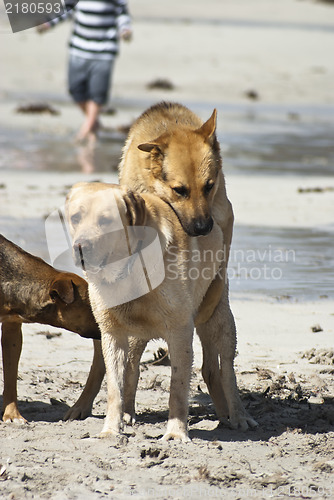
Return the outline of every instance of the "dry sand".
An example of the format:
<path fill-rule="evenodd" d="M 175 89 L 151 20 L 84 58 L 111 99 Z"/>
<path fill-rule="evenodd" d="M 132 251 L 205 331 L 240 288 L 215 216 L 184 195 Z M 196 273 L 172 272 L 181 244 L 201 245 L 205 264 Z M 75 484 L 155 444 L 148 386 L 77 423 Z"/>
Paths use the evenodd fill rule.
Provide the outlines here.
<path fill-rule="evenodd" d="M 0 424 L 0 499 L 37 499 L 164 498 L 334 498 L 334 358 L 333 353 L 334 295 L 312 302 L 286 297 L 232 294 L 231 302 L 238 328 L 238 352 L 236 370 L 244 404 L 259 423 L 258 429 L 244 433 L 217 426 L 215 414 L 200 373 L 201 349 L 196 338 L 189 421 L 191 444 L 158 441 L 165 429 L 168 409 L 169 367 L 143 364 L 137 397 L 137 424 L 126 429 L 129 443 L 115 447 L 109 441 L 94 438 L 101 429 L 106 407 L 106 388 L 104 384 L 96 400 L 92 416 L 84 421 L 65 423 L 60 419 L 78 397 L 85 382 L 92 357 L 92 343 L 66 331 L 49 339 L 44 332 L 59 333 L 54 328 L 26 324 L 18 385 L 21 412 L 29 421 L 28 425 Z M 119 110 L 117 116 L 104 118 L 108 125 L 127 124 L 147 105 L 163 98 L 194 104 L 204 117 L 212 106 L 250 106 L 244 92 L 252 89 L 259 93 L 261 106 L 307 106 L 311 109 L 333 110 L 334 59 L 333 50 L 334 8 L 329 5 L 303 0 L 240 0 L 176 1 L 160 2 L 157 8 L 150 0 L 135 0 L 130 5 L 134 18 L 135 37 L 132 44 L 124 46 L 116 70 L 113 91 Z M 36 133 L 45 132 L 57 138 L 72 135 L 80 124 L 81 117 L 66 95 L 65 77 L 67 24 L 41 37 L 32 30 L 15 35 L 5 34 L 5 23 L 2 17 L 0 103 L 1 107 L 0 130 L 23 130 L 33 138 Z M 314 229 L 333 225 L 334 192 L 298 194 L 298 187 L 333 186 L 333 176 L 275 176 L 227 175 L 228 191 L 239 225 Z M 52 173 L 21 170 L 0 170 L 0 215 L 4 233 L 29 250 L 42 251 L 24 228 L 33 218 L 42 228 L 44 216 L 62 204 L 69 185 L 83 179 L 115 180 L 115 174 Z M 61 111 L 60 117 L 45 115 L 18 115 L 12 112 L 19 103 L 50 98 Z M 148 91 L 145 84 L 157 78 L 168 78 L 177 88 L 173 91 Z M 151 342 L 142 360 L 150 362 L 162 342 Z M 322 331 L 312 332 L 314 325 L 320 325 Z"/>

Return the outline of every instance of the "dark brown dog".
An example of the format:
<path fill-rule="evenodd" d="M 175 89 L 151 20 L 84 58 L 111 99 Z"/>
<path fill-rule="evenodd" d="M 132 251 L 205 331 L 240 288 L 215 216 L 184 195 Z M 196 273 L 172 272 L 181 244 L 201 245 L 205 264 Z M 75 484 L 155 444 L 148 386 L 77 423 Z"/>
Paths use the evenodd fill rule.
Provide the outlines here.
<path fill-rule="evenodd" d="M 2 347 L 4 382 L 3 403 L 3 421 L 25 421 L 17 408 L 17 382 L 18 366 L 22 345 L 22 323 L 41 323 L 63 328 L 77 333 L 83 337 L 100 339 L 100 331 L 92 313 L 89 301 L 87 283 L 80 277 L 72 273 L 58 271 L 46 263 L 41 259 L 26 252 L 0 234 L 0 322 L 2 322 Z M 93 401 L 100 387 L 104 374 L 104 365 L 99 341 L 95 340 L 94 345 L 94 362 L 85 389 L 74 407 L 65 415 L 65 419 L 84 418 L 90 413 Z"/>

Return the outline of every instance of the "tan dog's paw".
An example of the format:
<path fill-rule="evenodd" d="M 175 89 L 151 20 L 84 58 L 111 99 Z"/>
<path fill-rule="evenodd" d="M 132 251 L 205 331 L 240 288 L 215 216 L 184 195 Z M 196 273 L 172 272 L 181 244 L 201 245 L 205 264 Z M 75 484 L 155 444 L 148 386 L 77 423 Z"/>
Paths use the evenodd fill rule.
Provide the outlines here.
<path fill-rule="evenodd" d="M 128 189 L 123 196 L 124 201 L 126 206 L 126 214 L 128 221 L 129 225 L 134 226 L 144 226 L 146 222 L 146 215 L 145 202 L 143 198 L 139 194 L 134 192 Z"/>
<path fill-rule="evenodd" d="M 12 423 L 10 422 L 17 424 L 27 424 L 28 422 L 20 413 L 15 403 L 11 403 L 6 406 L 4 411 L 3 418 L 2 418 L 5 423 Z"/>
<path fill-rule="evenodd" d="M 181 420 L 175 418 L 168 421 L 167 430 L 163 437 L 160 439 L 163 441 L 168 441 L 174 439 L 181 440 L 179 441 L 185 442 L 189 442 L 191 441 L 188 435 L 187 431 L 186 426 Z"/>

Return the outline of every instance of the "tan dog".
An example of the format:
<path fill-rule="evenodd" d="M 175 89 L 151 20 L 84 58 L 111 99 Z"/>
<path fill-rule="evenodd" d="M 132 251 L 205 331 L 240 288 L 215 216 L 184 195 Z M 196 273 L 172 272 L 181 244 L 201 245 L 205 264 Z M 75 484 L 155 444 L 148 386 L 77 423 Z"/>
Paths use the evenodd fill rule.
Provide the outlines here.
<path fill-rule="evenodd" d="M 87 283 L 80 277 L 72 273 L 58 271 L 39 258 L 27 253 L 16 245 L 0 235 L 0 321 L 2 325 L 2 336 L 1 340 L 2 348 L 4 383 L 3 400 L 3 421 L 26 421 L 19 411 L 17 404 L 17 383 L 18 367 L 22 345 L 22 323 L 39 323 L 51 325 L 73 331 L 84 337 L 99 339 L 101 334 L 92 313 L 88 297 Z M 95 340 L 94 345 L 94 359 L 92 369 L 83 393 L 73 408 L 69 410 L 65 418 L 84 418 L 89 415 L 93 401 L 100 388 L 104 373 L 104 367 L 99 340 Z"/>
<path fill-rule="evenodd" d="M 123 409 L 131 414 L 136 389 L 138 364 L 141 353 L 141 345 L 146 343 L 149 339 L 161 337 L 167 341 L 171 360 L 171 381 L 169 407 L 169 417 L 165 439 L 178 438 L 187 441 L 188 396 L 192 362 L 192 341 L 195 319 L 200 304 L 222 263 L 223 234 L 218 225 L 214 221 L 210 232 L 206 237 L 192 238 L 186 235 L 173 209 L 157 197 L 149 194 L 138 195 L 109 184 L 91 183 L 81 183 L 73 187 L 67 198 L 66 213 L 73 242 L 74 257 L 78 265 L 82 265 L 89 285 L 89 294 L 94 314 L 101 330 L 103 353 L 107 372 L 108 400 L 107 416 L 101 435 L 117 434 L 121 431 Z M 124 378 L 130 336 L 129 360 L 124 385 Z"/>
<path fill-rule="evenodd" d="M 196 320 L 197 332 L 201 340 L 203 351 L 203 362 L 202 373 L 216 408 L 218 417 L 222 420 L 228 417 L 231 428 L 239 427 L 244 430 L 257 424 L 244 410 L 238 392 L 234 370 L 234 361 L 236 346 L 236 332 L 233 316 L 229 306 L 228 285 L 226 273 L 233 228 L 233 212 L 231 204 L 227 198 L 219 145 L 216 136 L 216 110 L 204 125 L 198 117 L 184 106 L 174 103 L 161 103 L 150 108 L 139 117 L 131 128 L 124 148 L 119 170 L 120 183 L 135 191 L 155 194 L 171 206 L 185 232 L 192 237 L 209 234 L 215 221 L 222 230 L 224 237 L 223 248 L 224 258 L 219 272 L 209 288 L 200 306 Z"/>

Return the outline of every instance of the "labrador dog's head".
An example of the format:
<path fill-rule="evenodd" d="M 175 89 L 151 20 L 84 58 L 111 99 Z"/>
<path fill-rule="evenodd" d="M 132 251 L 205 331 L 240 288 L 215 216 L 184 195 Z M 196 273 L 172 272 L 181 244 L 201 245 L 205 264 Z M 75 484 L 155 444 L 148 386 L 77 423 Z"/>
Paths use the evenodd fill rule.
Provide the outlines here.
<path fill-rule="evenodd" d="M 213 228 L 212 208 L 214 197 L 218 187 L 218 175 L 222 167 L 219 144 L 216 137 L 216 110 L 214 110 L 210 118 L 199 128 L 195 130 L 185 126 L 174 128 L 172 132 L 167 132 L 152 141 L 138 145 L 139 150 L 149 154 L 151 171 L 154 180 L 149 189 L 170 205 L 176 214 L 185 232 L 190 236 L 207 235 Z"/>
<path fill-rule="evenodd" d="M 81 268 L 89 275 L 100 273 L 100 277 L 110 282 L 118 281 L 129 271 L 129 267 L 137 255 L 138 246 L 142 240 L 140 229 L 134 230 L 136 226 L 145 226 L 146 217 L 145 202 L 140 196 L 116 185 L 95 182 L 93 183 L 79 183 L 72 188 L 66 199 L 66 217 L 69 227 L 72 240 L 73 257 L 76 265 Z"/>

